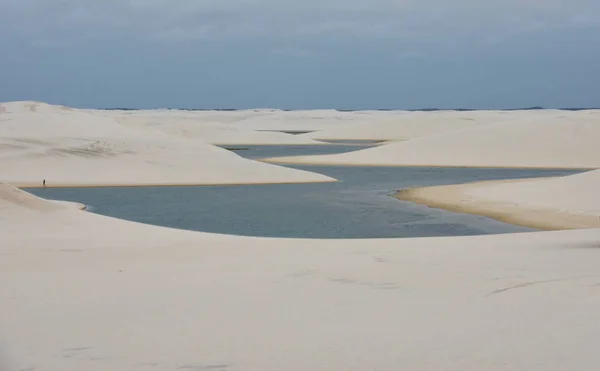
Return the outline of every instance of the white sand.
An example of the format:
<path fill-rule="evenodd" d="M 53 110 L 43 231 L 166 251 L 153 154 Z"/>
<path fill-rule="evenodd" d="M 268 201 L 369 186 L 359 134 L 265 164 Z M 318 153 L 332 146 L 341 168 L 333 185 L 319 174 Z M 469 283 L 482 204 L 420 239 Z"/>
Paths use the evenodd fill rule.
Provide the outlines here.
<path fill-rule="evenodd" d="M 398 198 L 453 211 L 489 216 L 506 222 L 543 229 L 567 229 L 600 228 L 600 169 L 574 175 L 544 179 L 506 180 L 420 188 L 404 190 L 398 193 Z"/>
<path fill-rule="evenodd" d="M 234 125 L 226 121 L 233 121 L 231 115 L 221 117 L 213 112 L 195 111 L 179 111 L 149 110 L 147 111 L 120 111 L 100 112 L 105 115 L 109 114 L 119 122 L 127 126 L 152 130 L 171 135 L 188 138 L 198 139 L 211 144 L 222 145 L 318 145 L 323 143 L 307 137 L 278 132 L 258 131 L 239 125 Z M 242 113 L 237 113 L 236 120 L 244 120 Z M 252 118 L 256 113 L 245 113 Z"/>
<path fill-rule="evenodd" d="M 600 326 L 596 320 L 600 307 L 598 261 L 600 257 L 600 229 L 462 238 L 440 238 L 333 241 L 248 238 L 179 231 L 116 220 L 56 205 L 0 185 L 0 336 L 6 371 L 27 369 L 72 371 L 137 370 L 330 370 L 542 370 L 547 371 L 594 370 L 600 361 Z"/>
<path fill-rule="evenodd" d="M 15 102 L 0 105 L 0 181 L 20 186 L 41 186 L 44 178 L 49 186 L 152 185 L 270 183 L 320 182 L 334 180 L 323 175 L 271 165 L 245 159 L 232 152 L 211 145 L 197 139 L 167 135 L 157 131 L 123 126 L 108 115 L 33 102 Z"/>
<path fill-rule="evenodd" d="M 281 111 L 277 110 L 252 110 L 229 112 L 206 111 L 150 110 L 148 111 L 102 111 L 101 114 L 113 117 L 123 124 L 153 129 L 169 134 L 198 138 L 213 144 L 323 144 L 313 139 L 336 140 L 405 140 L 428 135 L 514 119 L 519 115 L 544 117 L 548 111 L 515 112 L 489 111 L 456 112 L 452 111 L 428 112 L 388 111 L 367 111 L 343 112 L 332 110 Z M 301 135 L 290 135 L 282 132 L 309 132 Z"/>
<path fill-rule="evenodd" d="M 350 165 L 429 166 L 519 167 L 592 168 L 600 167 L 599 142 L 600 144 L 600 111 L 565 112 L 559 111 L 533 112 L 535 113 L 517 112 L 505 112 L 507 119 L 499 122 L 455 131 L 445 132 L 358 151 L 334 155 L 292 157 L 269 159 L 268 162 Z"/>
<path fill-rule="evenodd" d="M 443 370 L 532 371 L 596 370 L 600 360 L 600 325 L 596 319 L 600 308 L 600 229 L 472 237 L 351 240 L 314 240 L 251 238 L 175 230 L 123 221 L 78 210 L 76 204 L 48 201 L 0 183 L 0 370 L 74 371 L 137 370 L 350 371 Z M 108 116 L 36 104 L 29 106 L 22 104 L 16 109 L 1 105 L 0 179 L 23 180 L 51 170 L 65 181 L 96 181 L 140 184 L 151 179 L 172 183 L 186 178 L 222 182 L 238 179 L 247 182 L 269 179 L 307 179 L 315 175 L 243 160 L 234 154 L 203 143 L 142 128 L 125 128 Z M 543 209 L 556 221 L 563 222 L 566 215 L 585 218 L 598 216 L 598 171 L 563 178 L 464 186 L 454 192 L 436 190 L 437 198 L 490 206 L 517 204 L 517 210 Z M 566 150 L 550 156 L 553 163 L 589 163 L 591 158 L 580 135 L 553 123 L 543 130 L 536 123 L 531 132 L 516 130 L 504 136 L 506 151 L 521 153 L 523 163 L 539 163 L 541 144 L 519 138 L 520 134 L 547 142 L 561 130 L 565 137 L 553 147 Z M 497 164 L 498 156 L 494 156 L 495 136 L 479 143 L 482 156 L 478 163 Z M 463 141 L 453 142 L 459 155 L 476 135 L 468 128 Z M 204 113 L 232 123 L 243 121 L 237 114 Z M 570 124 L 571 130 L 596 135 L 591 127 Z M 101 144 L 81 148 L 81 141 L 103 138 Z M 162 160 L 168 170 L 147 161 Z M 248 115 L 267 115 L 269 111 L 252 112 Z M 87 174 L 74 179 L 73 170 Z"/>
<path fill-rule="evenodd" d="M 600 170 L 595 170 L 573 175 L 541 180 L 530 180 L 519 182 L 505 182 L 501 184 L 492 184 L 480 187 L 473 187 L 467 192 L 474 197 L 500 202 L 511 202 L 531 208 L 551 208 L 561 212 L 574 212 L 594 216 L 596 220 L 600 215 Z"/>
<path fill-rule="evenodd" d="M 577 113 L 549 110 L 519 111 L 467 111 L 463 112 L 453 111 L 420 112 L 400 111 L 367 111 L 341 112 L 333 110 L 310 110 L 308 111 L 269 111 L 247 112 L 248 118 L 223 121 L 232 124 L 236 127 L 257 130 L 267 130 L 310 131 L 310 133 L 300 136 L 321 140 L 371 140 L 394 141 L 411 139 L 423 136 L 501 122 L 521 120 L 543 119 L 558 115 L 577 115 Z M 211 119 L 221 122 L 219 117 L 210 115 Z"/>
<path fill-rule="evenodd" d="M 323 140 L 372 140 L 401 141 L 429 135 L 469 128 L 503 121 L 509 118 L 502 112 L 406 112 L 402 113 L 394 112 L 373 112 L 361 121 L 352 121 L 347 124 L 332 126 L 326 129 L 313 132 L 307 135 L 312 138 Z"/>
<path fill-rule="evenodd" d="M 331 127 L 344 126 L 358 121 L 361 122 L 366 117 L 371 117 L 369 112 L 341 112 L 334 110 L 300 110 L 298 111 L 264 111 L 254 112 L 242 120 L 236 120 L 233 124 L 238 127 L 255 130 L 261 130 L 296 131 L 298 132 L 323 130 Z"/>

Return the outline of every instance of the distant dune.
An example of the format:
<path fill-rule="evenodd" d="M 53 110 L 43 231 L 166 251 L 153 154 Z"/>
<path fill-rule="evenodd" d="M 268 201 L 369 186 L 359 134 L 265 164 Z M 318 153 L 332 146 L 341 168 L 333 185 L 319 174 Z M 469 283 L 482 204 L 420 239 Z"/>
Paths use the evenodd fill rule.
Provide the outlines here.
<path fill-rule="evenodd" d="M 125 185 L 177 185 L 318 182 L 334 180 L 323 175 L 266 164 L 244 159 L 229 151 L 214 146 L 192 135 L 167 135 L 159 130 L 123 125 L 113 117 L 93 111 L 84 111 L 33 102 L 15 102 L 0 104 L 0 181 L 21 186 L 40 186 L 45 178 L 48 186 L 102 186 Z"/>
<path fill-rule="evenodd" d="M 307 136 L 315 139 L 332 140 L 391 140 L 395 141 L 404 140 L 430 135 L 489 124 L 507 119 L 506 115 L 499 112 L 470 113 L 466 114 L 462 112 L 447 112 L 442 116 L 438 113 L 418 112 L 401 114 L 395 113 L 372 113 L 358 122 L 352 122 L 342 125 L 338 125 L 311 133 Z"/>
<path fill-rule="evenodd" d="M 600 111 L 565 112 L 561 111 L 533 111 L 533 113 L 514 112 L 503 112 L 501 120 L 465 128 L 435 133 L 448 118 L 448 114 L 436 113 L 438 120 L 422 121 L 420 131 L 427 131 L 427 126 L 434 126 L 433 134 L 418 137 L 410 140 L 388 144 L 379 147 L 335 155 L 293 157 L 269 159 L 268 162 L 349 165 L 420 166 L 519 167 L 558 168 L 600 168 L 599 144 L 600 140 Z M 340 136 L 343 136 L 344 128 L 339 126 Z"/>
<path fill-rule="evenodd" d="M 344 127 L 358 123 L 367 123 L 373 120 L 386 119 L 393 115 L 401 115 L 405 112 L 382 112 L 376 113 L 368 111 L 346 112 L 342 112 L 334 110 L 310 110 L 308 111 L 280 111 L 264 113 L 258 116 L 249 116 L 243 120 L 239 120 L 234 123 L 237 127 L 255 130 L 276 130 L 299 131 L 314 131 L 323 130 L 334 127 Z"/>
<path fill-rule="evenodd" d="M 254 112 L 230 113 L 195 111 L 150 111 L 121 112 L 115 111 L 110 112 L 110 116 L 115 118 L 118 122 L 128 127 L 146 129 L 157 132 L 192 139 L 197 139 L 215 145 L 315 145 L 324 144 L 310 138 L 278 132 L 257 131 L 240 125 L 235 125 L 231 122 L 242 120 L 249 116 L 254 116 Z"/>

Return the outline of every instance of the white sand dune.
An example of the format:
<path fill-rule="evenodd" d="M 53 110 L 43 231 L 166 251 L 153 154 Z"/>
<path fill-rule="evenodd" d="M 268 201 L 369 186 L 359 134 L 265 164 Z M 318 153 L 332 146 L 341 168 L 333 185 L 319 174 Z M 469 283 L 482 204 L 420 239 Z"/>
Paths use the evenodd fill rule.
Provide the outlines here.
<path fill-rule="evenodd" d="M 374 140 L 389 141 L 406 140 L 423 136 L 452 131 L 494 123 L 519 120 L 545 119 L 549 117 L 566 115 L 573 116 L 580 113 L 551 110 L 499 111 L 437 111 L 431 112 L 413 111 L 363 111 L 343 112 L 332 110 L 315 110 L 311 111 L 279 111 L 255 113 L 246 119 L 232 121 L 233 126 L 252 130 L 309 131 L 302 136 L 319 140 Z"/>
<path fill-rule="evenodd" d="M 575 212 L 600 217 L 600 170 L 596 170 L 574 175 L 541 180 L 529 180 L 516 183 L 509 182 L 474 188 L 468 192 L 476 197 L 483 197 L 487 199 L 501 202 L 506 201 L 537 208 L 549 207 L 564 212 Z"/>
<path fill-rule="evenodd" d="M 541 118 L 539 113 L 532 114 L 518 113 L 514 118 L 491 124 L 421 137 L 402 142 L 392 143 L 374 148 L 334 155 L 292 157 L 269 159 L 269 162 L 351 165 L 426 166 L 520 167 L 559 168 L 600 168 L 600 158 L 598 150 L 600 141 L 600 111 L 588 111 L 573 113 L 567 113 L 560 111 L 545 112 L 546 117 Z M 506 113 L 507 118 L 514 113 Z"/>
<path fill-rule="evenodd" d="M 334 110 L 264 111 L 237 111 L 234 119 L 227 115 L 223 120 L 219 114 L 214 115 L 209 112 L 182 113 L 189 119 L 193 117 L 196 122 L 200 120 L 214 126 L 216 122 L 226 124 L 217 126 L 221 128 L 226 127 L 231 131 L 238 130 L 265 133 L 265 131 L 307 133 L 294 136 L 295 140 L 303 141 L 320 140 L 405 140 L 430 134 L 476 126 L 482 124 L 487 124 L 506 119 L 505 112 L 495 111 L 477 112 L 479 111 L 465 112 L 446 111 L 440 112 L 378 111 L 365 111 L 343 112 Z M 226 137 L 218 140 L 232 140 Z"/>
<path fill-rule="evenodd" d="M 125 127 L 110 117 L 100 114 L 33 102 L 15 102 L 0 105 L 0 181 L 22 186 L 40 186 L 45 178 L 49 186 L 169 185 L 322 182 L 334 180 L 323 175 L 266 164 L 244 159 L 233 153 L 198 140 L 168 135 L 156 131 Z"/>
<path fill-rule="evenodd" d="M 449 210 L 490 216 L 507 222 L 544 229 L 561 229 L 600 228 L 600 169 L 568 176 L 543 179 L 508 180 L 410 189 L 399 192 L 399 198 Z"/>
<path fill-rule="evenodd" d="M 600 362 L 600 325 L 596 319 L 600 307 L 598 261 L 600 257 L 600 229 L 475 237 L 365 240 L 302 240 L 235 237 L 167 229 L 117 220 L 55 205 L 0 184 L 0 340 L 5 370 L 78 371 L 182 369 L 263 371 L 268 370 L 449 370 L 594 370 Z"/>
<path fill-rule="evenodd" d="M 7 216 L 11 213 L 26 210 L 31 211 L 46 212 L 67 209 L 67 204 L 65 203 L 55 202 L 41 198 L 4 183 L 0 183 L 0 212 L 3 216 Z"/>
<path fill-rule="evenodd" d="M 323 143 L 307 137 L 278 132 L 258 131 L 239 125 L 234 125 L 227 121 L 233 121 L 231 115 L 221 117 L 213 112 L 196 111 L 158 110 L 150 110 L 148 111 L 112 111 L 108 113 L 119 122 L 127 126 L 153 130 L 166 134 L 189 138 L 199 139 L 205 142 L 216 145 L 318 145 Z M 236 120 L 241 120 L 246 117 L 257 115 L 253 112 L 244 111 L 241 113 L 237 113 Z M 107 115 L 106 111 L 101 113 Z"/>
<path fill-rule="evenodd" d="M 355 139 L 351 137 L 346 138 L 338 133 L 349 133 L 354 130 L 361 130 L 366 126 L 375 126 L 399 121 L 403 117 L 413 113 L 405 111 L 366 111 L 344 112 L 333 110 L 302 110 L 300 111 L 283 111 L 265 112 L 261 115 L 251 116 L 244 120 L 239 120 L 232 123 L 236 127 L 261 131 L 265 130 L 295 132 L 307 132 L 297 136 L 316 139 L 320 138 L 318 133 L 323 132 L 328 133 L 332 131 L 335 135 L 322 135 L 323 139 Z M 389 132 L 383 139 L 390 137 Z M 369 131 L 362 131 L 363 135 Z M 357 138 L 361 139 L 371 139 L 369 138 Z"/>
<path fill-rule="evenodd" d="M 137 370 L 349 371 L 444 370 L 532 371 L 596 370 L 600 360 L 600 325 L 596 319 L 600 306 L 600 229 L 589 229 L 490 236 L 399 239 L 315 240 L 242 237 L 176 230 L 123 221 L 78 210 L 79 205 L 46 200 L 0 182 L 0 370 L 74 371 Z M 189 139 L 140 126 L 120 124 L 110 115 L 27 102 L 0 105 L 0 180 L 21 184 L 42 179 L 78 184 L 217 183 L 328 180 L 318 175 L 250 161 L 197 139 Z M 423 157 L 456 165 L 473 156 L 472 164 L 577 165 L 595 163 L 591 145 L 597 138 L 596 111 L 577 113 L 565 121 L 549 110 L 544 124 L 525 113 L 508 113 L 522 119 L 434 135 L 349 154 L 371 164 L 390 155 L 396 165 Z M 599 215 L 599 170 L 566 177 L 419 189 L 426 202 L 454 204 L 519 215 L 523 220 L 561 224 L 590 222 Z M 289 115 L 278 111 L 260 110 L 243 113 L 202 112 L 208 122 L 235 125 L 268 116 Z M 308 128 L 306 113 L 291 115 Z M 322 117 L 336 112 L 318 112 Z"/>
<path fill-rule="evenodd" d="M 503 112 L 492 111 L 488 112 L 475 112 L 405 112 L 401 114 L 390 112 L 376 112 L 369 115 L 370 119 L 341 125 L 337 125 L 307 134 L 309 137 L 320 140 L 383 140 L 392 141 L 406 140 L 439 133 L 453 131 L 502 121 L 508 118 Z"/>

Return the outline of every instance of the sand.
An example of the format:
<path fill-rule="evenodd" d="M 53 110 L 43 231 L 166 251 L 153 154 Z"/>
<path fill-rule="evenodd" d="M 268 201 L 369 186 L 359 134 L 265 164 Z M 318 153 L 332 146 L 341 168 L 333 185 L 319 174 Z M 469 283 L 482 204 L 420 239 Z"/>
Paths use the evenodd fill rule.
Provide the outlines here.
<path fill-rule="evenodd" d="M 110 116 L 114 118 L 120 123 L 129 127 L 147 129 L 174 136 L 197 139 L 211 144 L 224 146 L 241 145 L 320 145 L 324 143 L 312 139 L 308 137 L 289 134 L 281 132 L 265 131 L 258 131 L 239 125 L 234 125 L 227 121 L 233 121 L 231 116 L 207 115 L 207 112 L 199 111 L 164 111 L 147 110 L 143 111 L 109 111 Z M 249 117 L 253 117 L 256 113 L 252 113 Z M 240 120 L 244 118 L 233 116 Z M 107 114 L 105 111 L 98 114 Z"/>
<path fill-rule="evenodd" d="M 402 141 L 420 137 L 490 124 L 508 119 L 504 113 L 495 111 L 487 112 L 398 112 L 373 112 L 361 121 L 356 121 L 341 125 L 332 126 L 326 129 L 306 134 L 311 138 L 322 140 L 363 140 L 386 141 Z"/>
<path fill-rule="evenodd" d="M 444 166 L 550 168 L 600 168 L 600 157 L 598 153 L 598 143 L 600 143 L 600 111 L 565 112 L 561 111 L 529 113 L 515 113 L 515 118 L 469 128 L 434 134 L 372 148 L 347 153 L 332 155 L 288 157 L 268 159 L 271 163 L 292 163 L 354 165 L 410 166 Z M 506 117 L 511 117 L 512 112 L 505 112 Z"/>
<path fill-rule="evenodd" d="M 60 186 L 177 185 L 233 184 L 325 182 L 335 179 L 318 174 L 271 165 L 245 159 L 232 152 L 217 147 L 198 139 L 164 134 L 158 131 L 124 126 L 108 115 L 33 102 L 14 102 L 0 105 L 0 181 L 23 187 L 40 186 L 45 178 L 49 187 Z"/>
<path fill-rule="evenodd" d="M 74 371 L 135 370 L 330 371 L 397 370 L 507 370 L 532 371 L 596 370 L 600 360 L 600 325 L 596 319 L 600 306 L 600 228 L 486 236 L 395 239 L 319 240 L 241 237 L 169 229 L 110 218 L 79 210 L 80 205 L 46 200 L 0 182 L 0 370 Z M 24 180 L 51 169 L 65 180 L 142 184 L 150 179 L 167 181 L 190 179 L 210 181 L 308 180 L 312 174 L 251 162 L 207 143 L 115 122 L 115 118 L 94 113 L 32 103 L 1 107 L 0 179 Z M 598 170 L 561 178 L 467 185 L 433 189 L 439 200 L 469 204 L 517 205 L 514 210 L 542 209 L 558 223 L 567 214 L 584 218 L 598 216 Z M 540 163 L 539 150 L 543 145 L 517 139 L 526 133 L 515 126 L 513 135 L 505 135 L 504 152 L 522 153 L 522 163 Z M 102 138 L 115 153 L 122 148 L 135 153 L 93 156 L 56 153 L 55 149 L 76 148 L 89 138 Z M 575 134 L 563 137 L 563 152 L 555 152 L 548 163 L 592 163 L 586 148 L 571 154 L 568 139 L 577 139 L 582 147 L 587 143 Z M 202 113 L 235 124 L 245 121 L 242 116 L 278 115 L 283 113 L 260 110 L 244 113 Z M 497 164 L 499 157 L 481 141 L 478 163 Z M 459 155 L 473 138 L 471 131 L 485 128 L 463 129 L 464 142 L 453 142 Z M 550 134 L 537 128 L 540 141 L 552 139 L 558 129 L 550 125 Z M 159 159 L 168 164 L 168 171 L 144 162 Z M 406 142 L 451 136 L 447 132 Z M 595 132 L 585 125 L 575 127 L 592 136 Z M 71 179 L 74 168 L 87 176 Z"/>
<path fill-rule="evenodd" d="M 545 119 L 549 117 L 566 115 L 571 116 L 579 114 L 576 113 L 552 110 L 514 111 L 436 111 L 432 112 L 390 111 L 366 111 L 344 112 L 331 110 L 285 111 L 266 111 L 258 110 L 254 112 L 246 112 L 247 118 L 241 120 L 239 115 L 234 119 L 228 116 L 224 118 L 203 113 L 213 120 L 226 123 L 239 128 L 258 130 L 269 130 L 299 132 L 307 132 L 300 136 L 320 140 L 362 140 L 385 141 L 401 141 L 446 132 L 495 123 L 519 120 Z"/>
<path fill-rule="evenodd" d="M 560 229 L 600 228 L 600 169 L 570 176 L 542 179 L 492 181 L 454 185 L 430 187 L 403 190 L 396 194 L 398 198 L 452 211 L 482 215 L 506 222 L 539 229 L 553 230 Z"/>
<path fill-rule="evenodd" d="M 253 114 L 242 120 L 236 120 L 233 124 L 237 127 L 261 131 L 266 130 L 304 132 L 310 132 L 327 129 L 333 127 L 344 127 L 351 123 L 362 122 L 371 117 L 372 113 L 368 112 L 342 112 L 334 110 L 301 110 L 297 111 L 265 111 L 253 112 Z"/>
<path fill-rule="evenodd" d="M 600 360 L 597 313 L 600 308 L 598 263 L 600 256 L 600 229 L 476 237 L 362 240 L 303 240 L 236 237 L 166 229 L 113 219 L 54 204 L 14 190 L 8 186 L 0 186 L 0 242 L 0 340 L 6 370 L 189 370 L 392 370 L 405 369 L 416 370 L 594 370 Z"/>

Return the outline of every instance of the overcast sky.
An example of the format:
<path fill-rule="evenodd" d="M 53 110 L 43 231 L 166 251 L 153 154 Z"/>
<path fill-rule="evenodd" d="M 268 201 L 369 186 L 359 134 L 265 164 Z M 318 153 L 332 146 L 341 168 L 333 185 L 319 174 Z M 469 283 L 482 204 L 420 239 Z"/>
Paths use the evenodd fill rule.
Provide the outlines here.
<path fill-rule="evenodd" d="M 37 100 L 78 107 L 297 108 L 333 108 L 356 109 L 393 108 L 509 108 L 535 106 L 556 107 L 600 107 L 600 0 L 169 0 L 0 0 L 0 101 Z"/>

